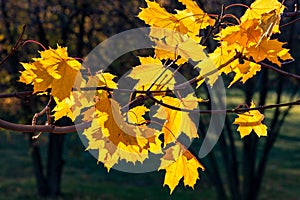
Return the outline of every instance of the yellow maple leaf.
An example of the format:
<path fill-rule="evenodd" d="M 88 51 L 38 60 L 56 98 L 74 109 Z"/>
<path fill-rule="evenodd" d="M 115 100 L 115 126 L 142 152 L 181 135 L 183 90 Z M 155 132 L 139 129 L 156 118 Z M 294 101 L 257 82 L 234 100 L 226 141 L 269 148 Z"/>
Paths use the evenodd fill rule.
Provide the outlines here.
<path fill-rule="evenodd" d="M 276 39 L 273 40 L 269 39 L 269 36 L 264 36 L 264 28 L 262 24 L 264 19 L 266 24 L 272 22 L 267 22 L 269 18 L 272 18 L 272 16 L 265 16 L 265 18 L 259 19 L 254 18 L 250 20 L 248 19 L 243 21 L 241 24 L 227 27 L 219 32 L 216 39 L 220 41 L 220 46 L 213 53 L 209 54 L 214 63 L 216 63 L 216 67 L 218 67 L 225 63 L 236 55 L 236 52 L 240 52 L 248 58 L 253 58 L 254 62 L 247 61 L 242 59 L 237 59 L 233 61 L 217 73 L 212 76 L 211 82 L 217 79 L 217 74 L 223 72 L 227 74 L 234 71 L 235 75 L 233 80 L 230 84 L 229 87 L 240 79 L 242 83 L 245 83 L 248 79 L 252 78 L 255 74 L 261 70 L 261 66 L 258 62 L 262 61 L 267 59 L 281 67 L 281 61 L 293 59 L 289 53 L 289 50 L 282 47 L 285 43 L 280 42 Z"/>
<path fill-rule="evenodd" d="M 284 6 L 277 0 L 267 0 L 269 1 L 261 0 L 256 0 L 251 4 L 249 9 L 247 9 L 245 13 L 241 18 L 241 22 L 243 22 L 247 20 L 257 19 L 261 19 L 262 15 L 263 14 L 268 13 L 275 9 L 277 14 L 281 14 L 283 12 L 284 8 Z"/>
<path fill-rule="evenodd" d="M 154 116 L 155 117 L 166 120 L 162 128 L 162 132 L 164 133 L 164 138 L 165 146 L 170 143 L 176 141 L 179 135 L 183 132 L 191 139 L 199 137 L 197 133 L 197 128 L 194 122 L 191 118 L 187 112 L 180 111 L 169 108 L 162 106 L 160 106 L 157 112 Z M 162 102 L 168 105 L 173 106 L 178 108 L 193 109 L 197 108 L 200 100 L 191 94 L 186 97 L 181 99 L 179 99 L 172 97 L 166 96 L 161 99 Z"/>
<path fill-rule="evenodd" d="M 36 79 L 37 75 L 35 74 L 35 70 L 37 70 L 37 67 L 34 65 L 30 63 L 22 63 L 21 61 L 21 65 L 23 66 L 25 70 L 21 72 L 20 80 L 18 81 L 25 83 L 25 84 L 29 84 L 33 82 Z"/>
<path fill-rule="evenodd" d="M 120 107 L 118 103 L 112 99 L 108 99 L 108 93 L 104 91 L 96 102 L 95 109 L 95 118 L 93 119 L 91 127 L 85 130 L 83 134 L 86 136 L 89 141 L 88 149 L 94 149 L 99 150 L 98 161 L 104 163 L 108 170 L 120 160 L 124 159 L 128 162 L 142 162 L 149 157 L 148 156 L 149 151 L 156 153 L 161 153 L 161 142 L 158 137 L 160 133 L 156 130 L 145 126 L 137 126 L 131 125 L 125 122 L 123 116 L 120 112 Z"/>
<path fill-rule="evenodd" d="M 167 89 L 167 88 L 172 90 L 174 88 L 175 80 L 173 76 L 173 72 L 170 70 L 165 68 L 159 59 L 150 57 L 145 58 L 141 57 L 140 58 L 141 65 L 134 67 L 132 70 L 128 75 L 128 76 L 139 81 L 135 84 L 135 89 L 142 90 L 148 90 L 150 86 L 154 83 L 153 88 L 152 86 L 151 90 L 156 90 L 161 89 L 159 90 Z"/>
<path fill-rule="evenodd" d="M 56 98 L 54 98 L 55 102 L 56 102 L 56 106 L 54 107 L 52 111 L 54 112 L 53 116 L 55 121 L 56 121 L 65 116 L 70 118 L 73 122 L 75 118 L 75 116 L 73 114 L 72 107 L 74 104 L 74 99 L 72 95 L 68 98 L 66 98 L 61 101 L 60 101 Z"/>
<path fill-rule="evenodd" d="M 70 91 L 71 91 L 74 84 L 77 73 L 81 65 L 78 61 L 74 60 L 72 63 L 72 61 L 68 61 L 60 63 L 57 69 L 59 75 L 61 75 L 61 78 L 59 79 L 52 79 L 51 84 L 51 95 L 58 98 L 60 100 L 62 100 L 70 96 Z M 78 68 L 75 69 L 71 66 L 75 66 L 76 64 Z"/>
<path fill-rule="evenodd" d="M 284 60 L 293 59 L 289 53 L 289 50 L 282 47 L 285 43 L 278 41 L 277 39 L 269 40 L 265 37 L 260 43 L 258 46 L 254 45 L 248 48 L 245 54 L 246 55 L 253 58 L 256 62 L 259 62 L 265 59 L 267 59 L 272 62 L 278 65 L 279 66 L 281 66 L 281 63 L 278 58 L 282 60 Z"/>
<path fill-rule="evenodd" d="M 242 65 L 238 59 L 237 59 L 230 64 L 232 70 L 235 74 L 234 78 L 230 84 L 229 87 L 230 87 L 235 83 L 240 80 L 243 84 L 244 83 L 249 79 L 252 78 L 255 74 L 261 70 L 261 65 L 253 62 L 247 61 L 243 61 Z"/>
<path fill-rule="evenodd" d="M 197 82 L 197 88 L 202 84 L 205 79 L 207 79 L 207 83 L 212 87 L 213 85 L 216 81 L 221 73 L 220 71 L 214 63 L 214 61 L 210 58 L 208 58 L 198 63 L 195 67 L 196 68 L 200 69 L 200 73 L 198 77 L 198 78 L 200 81 Z M 200 80 L 202 79 L 202 81 Z"/>
<path fill-rule="evenodd" d="M 258 43 L 264 38 L 268 38 L 269 39 L 273 33 L 277 33 L 281 32 L 279 30 L 280 14 L 276 13 L 276 9 L 273 10 L 267 13 L 262 14 L 262 15 L 259 27 L 263 30 L 263 32 L 261 36 L 260 40 Z"/>
<path fill-rule="evenodd" d="M 205 51 L 204 52 L 205 47 L 201 45 L 196 41 L 187 35 L 184 35 L 180 33 L 167 30 L 162 30 L 163 32 L 164 38 L 162 39 L 156 40 L 154 41 L 156 45 L 154 46 L 155 50 L 155 55 L 159 60 L 166 59 L 175 60 L 179 55 L 180 57 L 179 61 L 178 59 L 176 63 L 177 65 L 182 64 L 186 62 L 190 59 L 197 62 L 203 60 L 207 58 Z M 155 31 L 150 31 L 150 36 L 156 38 L 160 36 L 161 35 L 155 35 L 159 32 Z M 161 34 L 161 31 L 158 33 Z"/>
<path fill-rule="evenodd" d="M 201 26 L 202 24 L 197 23 L 197 19 L 194 14 L 189 11 L 186 9 L 184 10 L 176 10 L 176 14 L 174 15 L 180 22 L 184 24 L 184 25 L 188 30 L 188 32 L 186 34 L 194 40 L 199 43 L 201 39 L 201 37 L 199 37 Z"/>
<path fill-rule="evenodd" d="M 198 168 L 202 169 L 203 170 L 205 169 L 203 165 L 184 147 L 177 143 L 176 144 L 170 147 L 166 150 L 165 154 L 161 159 L 161 164 L 158 170 L 162 170 L 162 169 L 166 170 L 166 172 L 164 180 L 164 185 L 168 185 L 170 189 L 170 194 L 174 191 L 175 187 L 179 184 L 179 182 L 183 177 L 183 181 L 185 186 L 189 186 L 193 188 L 199 178 Z"/>
<path fill-rule="evenodd" d="M 145 106 L 143 105 L 141 106 L 137 106 L 131 109 L 127 112 L 127 119 L 129 123 L 136 124 L 138 125 L 143 123 L 146 122 L 145 118 L 142 116 L 146 114 L 145 113 L 149 111 L 149 109 Z"/>
<path fill-rule="evenodd" d="M 229 60 L 233 58 L 236 54 L 235 50 L 234 52 L 232 46 L 228 47 L 226 43 L 225 45 L 224 42 L 221 42 L 221 45 L 215 49 L 213 53 L 208 54 L 209 59 L 211 59 L 216 67 L 218 68 L 226 63 L 228 63 L 228 65 L 226 66 L 222 66 L 224 67 L 220 69 L 220 72 L 224 72 L 226 74 L 230 73 L 232 70 L 232 68 L 230 66 Z"/>
<path fill-rule="evenodd" d="M 68 57 L 67 48 L 64 48 L 57 45 L 57 49 L 50 48 L 47 50 L 40 52 L 41 58 L 33 58 L 34 62 L 30 63 L 20 63 L 25 67 L 25 71 L 21 72 L 21 76 L 19 81 L 28 84 L 32 83 L 34 86 L 34 93 L 38 92 L 42 92 L 51 87 L 51 94 L 59 100 L 57 101 L 61 101 L 64 99 L 69 97 L 76 78 L 77 73 L 82 65 L 76 60 L 74 58 Z"/>
<path fill-rule="evenodd" d="M 241 138 L 242 138 L 250 134 L 252 130 L 256 133 L 258 137 L 263 136 L 267 136 L 267 126 L 263 124 L 262 125 L 263 118 L 264 120 L 264 115 L 262 114 L 257 110 L 250 110 L 250 111 L 240 114 L 238 114 L 238 116 L 233 123 L 239 125 L 238 129 L 237 129 L 240 133 Z M 250 108 L 255 108 L 255 106 L 254 102 L 251 102 L 251 104 Z"/>
<path fill-rule="evenodd" d="M 188 30 L 184 24 L 176 18 L 176 16 L 168 12 L 157 3 L 149 0 L 146 0 L 147 6 L 147 8 L 142 8 L 141 11 L 138 15 L 139 18 L 145 21 L 146 24 L 153 26 L 162 28 L 169 29 L 183 33 L 187 33 L 189 31 Z"/>
<path fill-rule="evenodd" d="M 247 47 L 254 44 L 257 44 L 260 38 L 262 30 L 259 27 L 259 20 L 248 20 L 238 25 L 230 26 L 229 26 L 223 29 L 217 34 L 218 38 L 218 40 L 227 42 L 227 46 L 231 45 L 232 44 L 237 44 L 243 47 Z"/>
<path fill-rule="evenodd" d="M 88 79 L 86 83 L 81 86 L 86 87 L 104 87 L 104 86 L 111 89 L 115 89 L 117 88 L 117 84 L 113 79 L 117 78 L 116 77 L 116 76 L 108 72 L 103 72 L 101 71 L 94 75 L 90 76 L 88 76 Z M 86 97 L 91 101 L 92 99 L 93 101 L 94 96 L 101 95 L 106 90 L 98 90 L 95 92 L 96 88 L 95 90 L 93 90 L 85 92 Z"/>
<path fill-rule="evenodd" d="M 213 26 L 215 22 L 215 20 L 209 17 L 207 13 L 206 13 L 199 7 L 195 1 L 189 0 L 177 0 L 180 2 L 184 5 L 185 5 L 187 11 L 192 13 L 194 18 L 195 18 L 195 22 L 200 25 L 200 29 L 204 29 L 208 27 L 209 26 Z"/>

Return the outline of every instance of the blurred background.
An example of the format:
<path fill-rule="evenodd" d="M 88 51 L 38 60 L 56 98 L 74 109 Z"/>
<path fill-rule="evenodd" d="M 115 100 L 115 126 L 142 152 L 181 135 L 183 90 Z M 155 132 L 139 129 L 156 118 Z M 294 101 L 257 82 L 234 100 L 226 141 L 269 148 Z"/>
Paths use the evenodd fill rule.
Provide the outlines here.
<path fill-rule="evenodd" d="M 300 179 L 300 140 L 299 107 L 264 110 L 269 137 L 259 139 L 254 134 L 241 140 L 236 126 L 232 125 L 234 116 L 228 115 L 223 133 L 216 147 L 203 161 L 207 170 L 200 173 L 200 179 L 193 189 L 184 187 L 182 182 L 170 197 L 168 187 L 163 187 L 164 171 L 141 174 L 130 174 L 112 170 L 108 173 L 101 163 L 97 164 L 96 160 L 85 150 L 76 132 L 65 135 L 42 134 L 36 142 L 31 140 L 33 133 L 17 133 L 0 129 L 0 199 L 39 199 L 43 198 L 64 199 L 247 199 L 300 199 L 299 183 Z M 145 27 L 144 23 L 136 17 L 141 7 L 146 7 L 146 3 L 141 0 L 116 1 L 100 0 L 0 0 L 0 61 L 6 57 L 22 32 L 22 27 L 26 24 L 26 30 L 22 40 L 35 40 L 47 47 L 55 48 L 57 44 L 68 47 L 69 56 L 83 58 L 102 41 L 120 32 L 137 27 Z M 234 108 L 238 105 L 253 100 L 259 105 L 287 102 L 299 98 L 299 82 L 267 70 L 263 69 L 260 73 L 246 84 L 236 84 L 227 91 L 228 108 Z M 42 50 L 38 45 L 31 43 L 21 47 L 0 68 L 0 94 L 31 90 L 31 86 L 25 86 L 17 81 L 22 69 L 20 62 L 27 62 L 38 55 L 37 51 Z M 16 123 L 30 124 L 34 114 L 42 109 L 47 101 L 47 97 L 29 97 L 23 98 L 0 98 L 0 118 Z M 286 41 L 295 62 L 283 66 L 283 70 L 300 74 L 299 57 L 300 23 L 294 23 L 281 29 L 280 41 Z M 136 53 L 132 52 L 119 58 L 108 69 L 111 73 L 120 76 L 137 64 Z M 251 1 L 215 0 L 197 0 L 198 5 L 209 13 L 220 14 L 222 4 L 242 3 L 250 5 Z M 205 134 L 210 116 L 201 116 L 199 128 L 200 139 L 193 142 L 192 147 L 197 151 Z M 156 0 L 170 10 L 185 8 L 175 0 Z M 288 11 L 293 11 L 298 0 L 285 0 Z M 229 10 L 239 17 L 244 11 L 244 7 L 236 7 Z M 207 88 L 201 88 L 196 92 L 203 98 L 208 97 Z M 61 119 L 57 125 L 72 124 L 66 119 Z M 283 24 L 295 20 L 296 16 L 283 19 Z M 215 44 L 211 38 L 208 49 L 213 49 Z M 223 79 L 228 86 L 231 77 Z M 192 70 L 184 74 L 193 74 Z"/>

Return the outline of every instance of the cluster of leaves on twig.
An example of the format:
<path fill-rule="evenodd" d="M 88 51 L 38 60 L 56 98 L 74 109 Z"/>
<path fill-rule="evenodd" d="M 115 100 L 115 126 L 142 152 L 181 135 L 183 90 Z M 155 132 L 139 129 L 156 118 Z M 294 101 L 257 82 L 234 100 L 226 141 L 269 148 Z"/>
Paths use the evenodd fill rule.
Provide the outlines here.
<path fill-rule="evenodd" d="M 127 109 L 122 108 L 118 102 L 112 98 L 114 90 L 118 90 L 118 85 L 115 81 L 115 76 L 107 72 L 100 71 L 95 73 L 90 72 L 88 66 L 83 67 L 77 59 L 68 56 L 66 47 L 49 48 L 39 52 L 41 57 L 36 58 L 30 63 L 21 63 L 25 70 L 21 72 L 20 81 L 26 84 L 32 84 L 34 89 L 33 93 L 41 93 L 49 91 L 56 104 L 52 111 L 55 121 L 65 116 L 73 120 L 79 119 L 91 124 L 82 131 L 88 142 L 88 149 L 99 150 L 98 161 L 103 163 L 108 170 L 123 160 L 134 163 L 139 162 L 143 163 L 149 157 L 149 153 L 160 155 L 160 162 L 159 170 L 166 170 L 164 184 L 169 186 L 171 194 L 182 178 L 185 186 L 193 187 L 199 177 L 198 168 L 205 170 L 198 158 L 189 151 L 177 138 L 183 134 L 190 140 L 198 137 L 197 126 L 188 112 L 200 112 L 197 104 L 204 101 L 193 94 L 182 96 L 179 89 L 183 88 L 188 84 L 178 84 L 173 76 L 191 60 L 195 64 L 195 70 L 199 70 L 199 74 L 187 83 L 196 83 L 199 88 L 205 81 L 211 87 L 222 74 L 235 73 L 230 86 L 240 80 L 243 84 L 258 73 L 263 65 L 262 61 L 267 60 L 280 67 L 282 61 L 292 60 L 289 50 L 283 47 L 284 43 L 279 41 L 273 34 L 279 34 L 280 19 L 284 10 L 284 5 L 276 0 L 265 1 L 257 0 L 249 6 L 239 4 L 222 7 L 222 13 L 218 15 L 205 13 L 193 0 L 179 0 L 186 8 L 170 13 L 154 1 L 146 0 L 147 7 L 141 9 L 138 17 L 151 27 L 149 35 L 154 44 L 154 57 L 139 57 L 140 65 L 133 68 L 127 77 L 136 80 L 135 88 L 124 92 L 139 94 L 131 100 Z M 238 127 L 241 137 L 248 135 L 253 131 L 259 136 L 267 136 L 267 127 L 262 123 L 264 116 L 258 111 L 264 107 L 256 107 L 253 102 L 250 107 L 238 108 L 230 110 L 238 115 L 234 122 Z M 209 54 L 205 53 L 207 38 L 213 35 L 218 46 Z M 247 8 L 246 12 L 239 18 L 229 12 L 233 6 L 243 6 Z M 151 105 L 157 105 L 157 109 L 153 116 L 149 116 L 149 105 L 144 102 L 151 99 Z M 208 29 L 208 36 L 204 38 L 200 34 L 203 29 Z M 97 86 L 97 91 L 81 92 L 88 88 L 96 88 Z M 233 19 L 234 23 L 226 21 L 227 17 Z M 133 102 L 142 99 L 137 105 Z M 159 126 L 148 126 L 153 123 Z"/>

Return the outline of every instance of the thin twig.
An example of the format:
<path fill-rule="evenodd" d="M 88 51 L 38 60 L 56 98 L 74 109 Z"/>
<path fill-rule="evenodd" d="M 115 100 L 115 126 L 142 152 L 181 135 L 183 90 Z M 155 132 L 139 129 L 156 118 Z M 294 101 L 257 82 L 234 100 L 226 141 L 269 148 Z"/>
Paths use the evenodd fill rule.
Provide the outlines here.
<path fill-rule="evenodd" d="M 32 126 L 35 126 L 37 121 L 38 117 L 43 116 L 41 115 L 46 114 L 47 118 L 47 120 L 45 124 L 46 125 L 50 125 L 51 123 L 50 106 L 51 102 L 52 104 L 53 98 L 51 95 L 50 98 L 47 104 L 43 110 L 38 113 L 35 114 L 32 120 Z M 37 135 L 33 135 L 32 138 L 33 140 L 38 139 L 38 138 L 42 133 L 43 132 L 39 132 Z"/>
<path fill-rule="evenodd" d="M 257 63 L 264 67 L 268 69 L 270 69 L 287 77 L 289 77 L 293 78 L 297 80 L 300 80 L 300 76 L 292 73 L 287 72 L 275 67 L 270 65 L 263 62 L 261 62 Z"/>
<path fill-rule="evenodd" d="M 26 25 L 23 25 L 23 28 L 21 33 L 15 44 L 11 49 L 10 53 L 0 62 L 0 65 L 3 65 L 9 58 L 10 57 L 15 54 L 15 53 L 22 44 L 22 37 L 23 37 L 26 30 Z"/>
<path fill-rule="evenodd" d="M 10 98 L 14 97 L 19 98 L 25 98 L 31 96 L 33 93 L 33 91 L 24 91 L 20 92 L 16 92 L 7 94 L 0 94 L 0 98 Z"/>
<path fill-rule="evenodd" d="M 50 105 L 52 102 L 53 98 L 51 96 L 50 99 L 47 104 L 39 113 L 35 113 L 35 114 L 32 120 L 32 125 L 36 125 L 37 119 L 39 117 L 45 114 L 47 114 L 47 111 L 51 110 L 50 109 Z M 47 120 L 49 120 L 48 117 L 47 115 Z"/>
<path fill-rule="evenodd" d="M 23 42 L 23 45 L 26 45 L 28 43 L 34 43 L 43 48 L 43 50 L 46 50 L 46 47 L 42 44 L 39 42 L 35 40 L 27 40 Z"/>
<path fill-rule="evenodd" d="M 79 124 L 75 125 L 65 126 L 45 125 L 25 125 L 21 124 L 13 123 L 0 119 L 0 128 L 2 128 L 8 130 L 20 132 L 46 132 L 58 134 L 62 134 L 74 132 L 88 128 L 91 126 L 91 122 L 83 122 Z"/>
<path fill-rule="evenodd" d="M 300 18 L 296 18 L 298 19 L 295 19 L 280 26 L 280 28 L 283 28 L 294 23 L 295 23 L 300 20 Z"/>
<path fill-rule="evenodd" d="M 241 7 L 245 7 L 245 8 L 249 9 L 251 8 L 247 5 L 239 3 L 234 3 L 236 4 L 231 4 L 225 7 L 224 10 L 226 10 L 232 7 L 237 7 L 237 6 Z"/>
<path fill-rule="evenodd" d="M 262 110 L 275 108 L 291 106 L 296 105 L 300 105 L 300 99 L 290 102 L 278 104 L 273 104 L 255 107 L 253 108 L 247 107 L 243 107 L 241 108 L 240 106 L 234 109 L 218 110 L 201 110 L 197 109 L 191 110 L 192 109 L 181 108 L 167 104 L 157 99 L 150 94 L 147 94 L 148 97 L 156 103 L 167 108 L 179 111 L 193 113 L 207 114 L 220 113 L 242 113 L 247 112 L 253 110 Z"/>
<path fill-rule="evenodd" d="M 286 17 L 291 17 L 300 16 L 300 10 L 295 10 L 297 11 L 283 13 L 283 15 L 281 16 Z"/>
<path fill-rule="evenodd" d="M 209 31 L 206 37 L 202 43 L 201 44 L 201 45 L 205 45 L 207 42 L 209 38 L 213 32 L 213 31 L 217 29 L 221 22 L 224 11 L 224 5 L 222 5 L 221 13 L 217 16 L 219 17 L 217 18 L 213 27 L 210 27 Z"/>

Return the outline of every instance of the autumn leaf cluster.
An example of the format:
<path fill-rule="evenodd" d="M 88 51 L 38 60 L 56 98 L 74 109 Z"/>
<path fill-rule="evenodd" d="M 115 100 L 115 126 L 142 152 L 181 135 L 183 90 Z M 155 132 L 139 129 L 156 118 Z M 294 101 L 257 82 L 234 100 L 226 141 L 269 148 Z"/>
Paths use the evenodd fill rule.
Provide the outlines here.
<path fill-rule="evenodd" d="M 149 36 L 154 44 L 154 55 L 139 57 L 140 65 L 133 67 L 127 78 L 135 80 L 134 90 L 147 92 L 139 94 L 148 100 L 152 99 L 151 103 L 133 106 L 123 113 L 121 104 L 112 98 L 114 89 L 118 89 L 117 77 L 110 73 L 102 71 L 92 73 L 75 59 L 68 56 L 67 48 L 58 46 L 55 50 L 51 48 L 39 52 L 41 56 L 28 63 L 21 63 L 25 70 L 21 72 L 20 82 L 33 85 L 34 93 L 41 93 L 49 91 L 57 104 L 52 110 L 55 121 L 65 116 L 73 120 L 79 119 L 85 122 L 90 122 L 91 126 L 84 130 L 83 134 L 88 141 L 87 150 L 98 150 L 98 160 L 109 170 L 123 160 L 132 163 L 143 163 L 151 154 L 160 155 L 160 165 L 158 170 L 165 170 L 164 185 L 168 185 L 171 194 L 182 179 L 185 186 L 193 187 L 199 178 L 199 169 L 204 170 L 204 166 L 200 163 L 198 158 L 189 151 L 188 147 L 184 145 L 177 139 L 181 136 L 185 136 L 190 142 L 198 137 L 198 127 L 188 111 L 199 110 L 198 106 L 203 100 L 192 93 L 185 96 L 174 90 L 178 84 L 175 75 L 181 68 L 186 67 L 188 62 L 192 62 L 195 70 L 199 74 L 193 79 L 199 88 L 205 81 L 211 87 L 222 74 L 234 74 L 233 79 L 229 86 L 239 81 L 244 83 L 258 73 L 261 69 L 261 61 L 267 60 L 280 67 L 282 61 L 292 59 L 288 49 L 283 47 L 285 43 L 278 41 L 274 35 L 279 34 L 280 18 L 284 10 L 284 6 L 276 0 L 265 1 L 255 0 L 240 18 L 233 17 L 236 23 L 226 23 L 226 18 L 221 15 L 212 15 L 207 13 L 199 7 L 195 1 L 189 0 L 178 0 L 185 8 L 171 13 L 154 1 L 146 0 L 147 7 L 141 9 L 138 17 L 151 27 Z M 248 112 L 240 113 L 233 123 L 238 125 L 241 138 L 247 136 L 253 131 L 259 136 L 267 136 L 267 127 L 262 123 L 264 116 L 257 110 L 249 110 Z M 199 34 L 205 29 L 215 30 L 213 39 L 218 45 L 214 50 L 208 53 L 205 44 L 206 38 Z M 87 91 L 82 89 L 91 87 L 102 87 L 110 90 Z M 150 105 L 156 106 L 155 114 L 150 114 Z M 255 108 L 255 104 L 251 103 L 250 108 Z"/>

